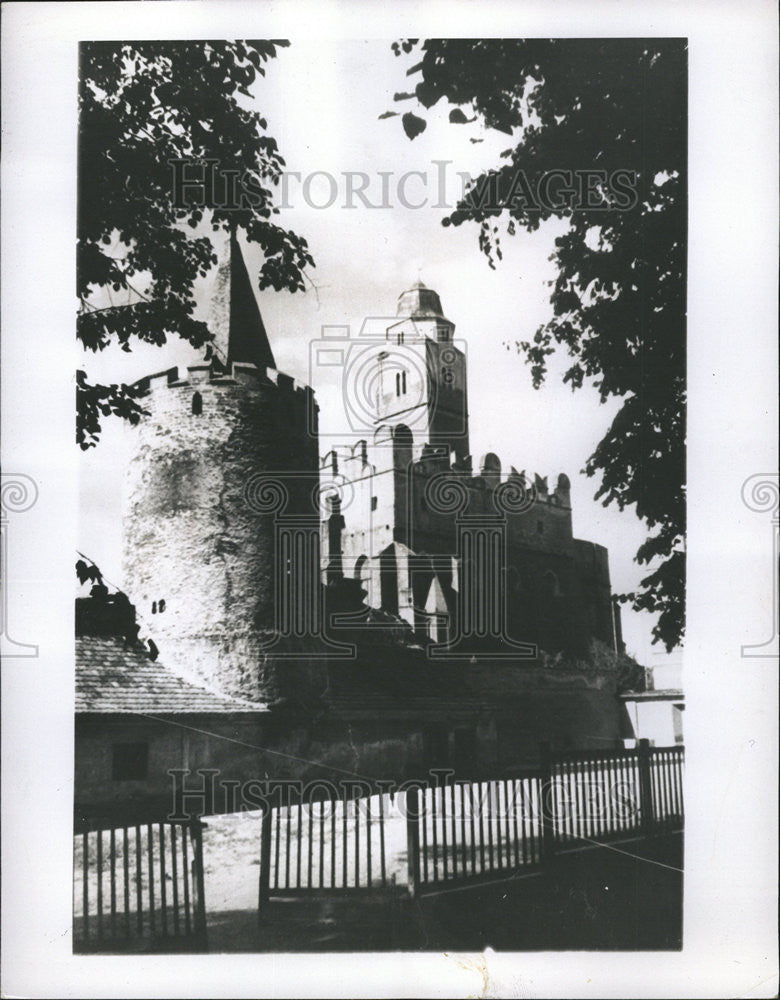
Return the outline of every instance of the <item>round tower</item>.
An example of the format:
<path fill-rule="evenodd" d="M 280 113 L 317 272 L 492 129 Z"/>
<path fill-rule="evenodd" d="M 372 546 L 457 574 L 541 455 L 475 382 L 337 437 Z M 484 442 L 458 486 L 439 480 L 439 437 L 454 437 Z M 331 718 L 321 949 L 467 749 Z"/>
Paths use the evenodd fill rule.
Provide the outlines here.
<path fill-rule="evenodd" d="M 318 478 L 316 407 L 312 391 L 277 371 L 237 243 L 231 238 L 226 263 L 216 270 L 217 301 L 225 314 L 214 322 L 218 361 L 165 372 L 143 380 L 148 392 L 142 403 L 148 413 L 135 429 L 134 450 L 127 469 L 124 502 L 124 584 L 164 661 L 228 693 L 256 700 L 274 700 L 267 651 L 277 623 L 280 566 L 277 557 L 279 516 L 312 515 L 312 489 Z M 266 473 L 282 483 L 283 500 L 272 509 L 257 501 L 258 477 Z"/>
<path fill-rule="evenodd" d="M 312 512 L 311 489 L 318 476 L 317 438 L 309 432 L 309 419 L 314 410 L 313 393 L 282 374 L 236 363 L 223 375 L 204 365 L 151 377 L 144 405 L 150 414 L 138 426 L 136 444 L 127 472 L 124 512 L 124 583 L 161 651 L 164 660 L 229 693 L 253 699 L 264 699 L 264 650 L 277 622 L 277 516 Z M 273 474 L 287 492 L 286 504 L 268 512 L 261 511 L 246 493 L 261 473 Z"/>

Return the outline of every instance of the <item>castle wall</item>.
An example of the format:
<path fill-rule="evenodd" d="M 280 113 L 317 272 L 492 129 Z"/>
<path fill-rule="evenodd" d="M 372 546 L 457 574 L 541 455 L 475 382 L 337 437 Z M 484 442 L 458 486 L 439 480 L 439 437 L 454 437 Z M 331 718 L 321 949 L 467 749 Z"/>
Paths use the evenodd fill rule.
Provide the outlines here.
<path fill-rule="evenodd" d="M 578 597 L 577 606 L 582 631 L 594 636 L 612 648 L 616 645 L 612 600 L 612 596 L 607 549 L 596 543 L 575 539 L 574 544 L 575 567 Z"/>
<path fill-rule="evenodd" d="M 454 601 L 452 587 L 457 587 L 457 568 L 453 574 L 441 557 L 458 555 L 458 519 L 496 515 L 495 493 L 514 479 L 530 488 L 530 482 L 512 468 L 507 475 L 495 454 L 481 459 L 479 475 L 471 472 L 470 461 L 453 463 L 451 456 L 424 449 L 418 457 L 418 445 L 403 425 L 379 427 L 374 440 L 337 451 L 338 476 L 349 484 L 341 493 L 350 500 L 343 506 L 344 527 L 341 539 L 344 575 L 353 576 L 359 563 L 369 605 L 391 611 L 418 629 L 427 629 L 425 616 L 419 614 L 436 566 L 444 590 Z M 534 642 L 549 652 L 564 650 L 585 654 L 592 636 L 614 646 L 607 550 L 573 539 L 569 481 L 561 474 L 552 490 L 544 479 L 534 477 L 535 500 L 524 510 L 505 513 L 502 521 L 506 535 L 506 568 L 507 632 L 513 639 Z M 448 508 L 437 494 L 435 479 L 443 474 L 467 488 L 468 503 L 456 511 Z M 392 545 L 398 595 L 390 607 L 382 600 L 382 556 Z M 322 464 L 332 471 L 330 456 Z"/>
<path fill-rule="evenodd" d="M 79 715 L 76 720 L 75 767 L 75 817 L 77 824 L 90 821 L 141 822 L 166 816 L 175 808 L 175 781 L 169 770 L 190 771 L 183 779 L 185 813 L 206 814 L 258 808 L 264 779 L 341 782 L 347 780 L 383 779 L 401 783 L 406 777 L 426 777 L 429 768 L 449 768 L 462 778 L 495 778 L 539 761 L 540 742 L 550 742 L 553 751 L 607 749 L 633 734 L 625 707 L 615 697 L 612 685 L 567 681 L 546 687 L 533 677 L 524 696 L 499 699 L 490 707 L 471 697 L 455 701 L 443 690 L 436 699 L 407 697 L 402 704 L 385 702 L 380 706 L 333 698 L 327 711 L 314 718 L 266 715 L 226 716 L 195 715 L 156 720 L 97 715 Z M 115 780 L 112 773 L 113 746 L 127 742 L 148 744 L 148 772 L 144 780 Z M 214 769 L 214 798 L 208 798 L 208 785 L 198 769 Z"/>

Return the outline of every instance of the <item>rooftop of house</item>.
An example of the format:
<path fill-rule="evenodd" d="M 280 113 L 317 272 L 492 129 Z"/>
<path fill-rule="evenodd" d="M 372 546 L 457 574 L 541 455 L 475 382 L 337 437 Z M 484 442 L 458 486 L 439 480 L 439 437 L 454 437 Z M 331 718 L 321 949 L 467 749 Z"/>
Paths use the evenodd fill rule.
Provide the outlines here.
<path fill-rule="evenodd" d="M 152 660 L 146 647 L 138 642 L 129 642 L 121 637 L 85 635 L 76 637 L 76 712 L 96 714 L 249 714 L 268 711 L 264 704 L 244 701 L 216 693 L 185 680 L 168 669 L 158 660 Z"/>
<path fill-rule="evenodd" d="M 250 714 L 268 711 L 266 704 L 245 701 L 219 693 L 179 676 L 158 660 L 158 649 L 150 642 L 144 643 L 138 639 L 139 628 L 134 607 L 122 592 L 109 593 L 102 581 L 92 588 L 90 596 L 76 599 L 76 690 L 75 711 L 82 714 Z"/>

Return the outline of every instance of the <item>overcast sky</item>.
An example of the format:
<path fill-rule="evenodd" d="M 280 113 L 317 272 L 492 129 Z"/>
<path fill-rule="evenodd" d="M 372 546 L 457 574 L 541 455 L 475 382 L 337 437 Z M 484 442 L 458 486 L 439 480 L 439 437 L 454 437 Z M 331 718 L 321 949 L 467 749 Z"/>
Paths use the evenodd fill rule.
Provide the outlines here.
<path fill-rule="evenodd" d="M 406 110 L 409 105 L 393 103 L 393 93 L 408 89 L 405 70 L 412 60 L 393 56 L 389 40 L 323 44 L 307 39 L 282 50 L 253 88 L 256 100 L 290 170 L 286 201 L 278 220 L 307 238 L 317 266 L 309 275 L 316 287 L 303 294 L 261 292 L 258 299 L 279 369 L 313 385 L 318 394 L 321 430 L 343 419 L 338 382 L 309 372 L 309 346 L 324 326 L 349 326 L 354 337 L 366 317 L 394 316 L 398 294 L 419 278 L 440 295 L 444 311 L 467 347 L 471 452 L 476 457 L 493 450 L 504 464 L 555 479 L 560 471 L 571 477 L 574 535 L 608 546 L 613 592 L 631 591 L 647 571 L 632 559 L 646 532 L 632 511 L 619 512 L 592 500 L 598 484 L 580 471 L 616 412 L 616 403 L 601 404 L 591 386 L 574 393 L 559 381 L 567 359 L 553 359 L 546 386 L 535 392 L 523 358 L 505 344 L 531 338 L 537 327 L 551 317 L 548 283 L 556 274 L 548 258 L 563 224 L 553 219 L 534 234 L 519 233 L 503 240 L 504 259 L 492 271 L 478 247 L 476 226 L 441 227 L 442 199 L 452 204 L 460 191 L 459 170 L 477 174 L 513 142 L 506 134 L 484 132 L 476 125 L 449 125 L 446 107 L 432 109 L 427 130 L 410 143 L 402 131 L 400 117 L 378 120 L 386 110 Z M 132 433 L 112 421 L 107 425 L 101 444 L 83 456 L 79 546 L 117 586 L 121 586 L 121 478 Z M 129 380 L 198 358 L 192 350 L 172 342 L 164 348 L 140 347 L 131 356 L 113 349 L 85 359 L 89 376 L 96 380 Z M 678 664 L 680 651 L 669 657 L 651 643 L 652 617 L 623 609 L 623 631 L 628 650 L 647 666 Z M 373 206 L 389 202 L 390 208 L 364 206 L 359 195 L 350 196 L 347 173 L 368 175 L 364 195 Z M 246 255 L 251 274 L 262 263 L 258 250 L 249 246 Z"/>

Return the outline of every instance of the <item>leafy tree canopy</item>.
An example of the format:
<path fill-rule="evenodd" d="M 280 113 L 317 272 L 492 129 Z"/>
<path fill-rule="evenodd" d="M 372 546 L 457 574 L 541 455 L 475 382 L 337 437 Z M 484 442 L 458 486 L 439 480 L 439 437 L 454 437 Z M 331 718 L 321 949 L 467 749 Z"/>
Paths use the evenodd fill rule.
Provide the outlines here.
<path fill-rule="evenodd" d="M 173 333 L 195 347 L 207 346 L 211 336 L 205 324 L 194 318 L 193 284 L 216 263 L 212 241 L 201 233 L 209 223 L 213 232 L 240 227 L 265 253 L 258 286 L 295 291 L 303 288 L 303 269 L 314 264 L 305 239 L 273 222 L 272 186 L 277 184 L 285 163 L 261 113 L 243 108 L 239 97 L 251 97 L 249 89 L 285 41 L 86 43 L 81 48 L 79 103 L 79 165 L 77 275 L 79 304 L 77 338 L 86 349 L 96 352 L 115 342 L 128 352 L 134 339 L 162 346 Z M 77 440 L 84 450 L 98 443 L 102 418 L 112 413 L 136 422 L 143 412 L 138 392 L 131 386 L 90 384 L 84 371 L 77 372 Z M 186 161 L 187 178 L 210 177 L 205 171 L 211 161 L 220 178 L 239 177 L 238 190 L 252 196 L 235 199 L 225 183 L 207 183 L 198 188 L 197 197 L 175 198 L 174 163 Z"/>
<path fill-rule="evenodd" d="M 633 505 L 650 532 L 635 556 L 640 564 L 654 563 L 634 594 L 620 596 L 636 609 L 659 613 L 653 636 L 670 650 L 681 641 L 684 629 L 686 263 L 687 49 L 681 39 L 505 40 L 406 40 L 393 44 L 395 54 L 415 61 L 406 74 L 416 82 L 413 93 L 396 94 L 396 100 L 416 100 L 415 111 L 402 115 L 403 129 L 411 140 L 426 128 L 425 111 L 444 99 L 453 106 L 449 118 L 455 126 L 474 121 L 513 137 L 498 163 L 474 180 L 443 225 L 477 224 L 479 245 L 493 267 L 501 256 L 500 227 L 513 236 L 518 226 L 532 232 L 550 216 L 568 219 L 568 231 L 555 242 L 556 279 L 551 296 L 552 318 L 527 341 L 519 336 L 515 346 L 526 358 L 535 387 L 545 379 L 549 354 L 563 350 L 571 360 L 563 378 L 574 390 L 589 380 L 604 401 L 617 396 L 621 408 L 586 464 L 587 475 L 601 477 L 596 497 L 621 509 Z M 587 197 L 536 199 L 551 171 L 581 171 L 603 169 L 606 179 L 594 182 Z M 615 171 L 630 172 L 634 198 L 619 198 L 609 182 Z"/>

